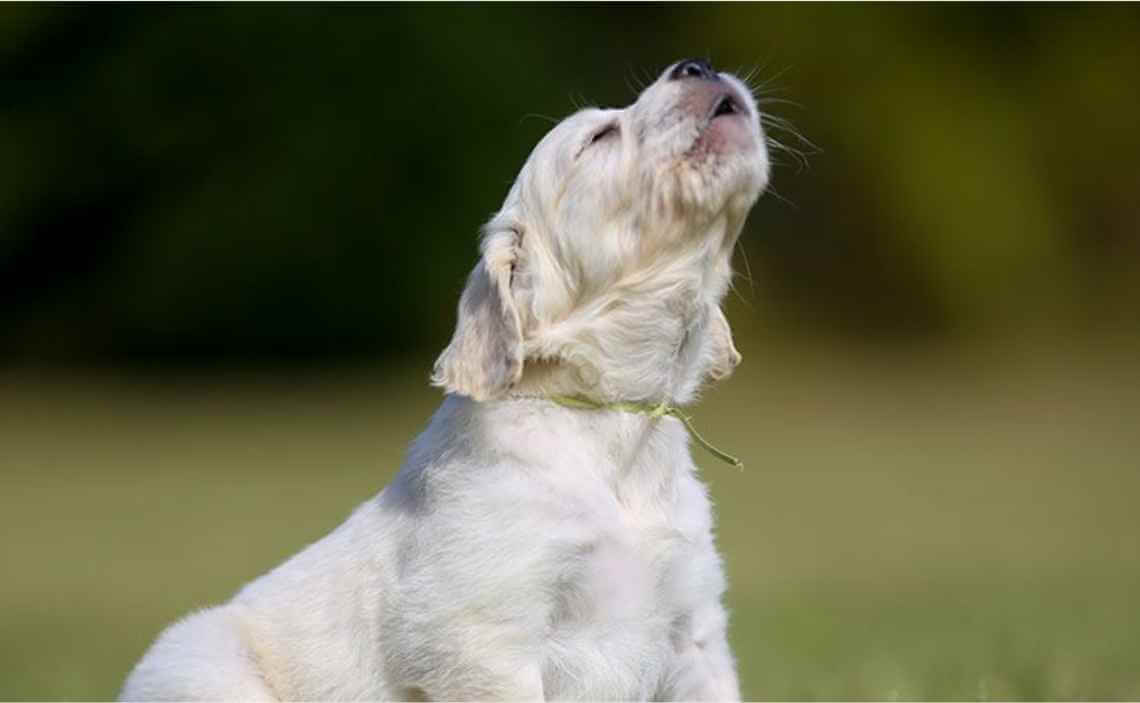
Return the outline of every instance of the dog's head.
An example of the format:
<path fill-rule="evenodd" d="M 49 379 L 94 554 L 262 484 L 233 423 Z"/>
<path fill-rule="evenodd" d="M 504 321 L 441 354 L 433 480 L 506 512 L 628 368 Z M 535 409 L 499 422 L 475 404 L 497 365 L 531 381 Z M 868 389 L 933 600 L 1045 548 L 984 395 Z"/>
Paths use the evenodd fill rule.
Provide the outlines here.
<path fill-rule="evenodd" d="M 578 393 L 603 400 L 689 400 L 703 378 L 726 376 L 740 359 L 719 303 L 729 285 L 731 252 L 748 212 L 768 181 L 769 162 L 756 104 L 746 86 L 729 74 L 717 73 L 703 60 L 686 60 L 672 65 L 626 109 L 585 109 L 560 122 L 538 144 L 523 167 L 500 210 L 485 227 L 480 257 L 459 303 L 459 320 L 452 340 L 437 361 L 432 381 L 447 391 L 486 401 L 520 385 L 547 392 Z"/>

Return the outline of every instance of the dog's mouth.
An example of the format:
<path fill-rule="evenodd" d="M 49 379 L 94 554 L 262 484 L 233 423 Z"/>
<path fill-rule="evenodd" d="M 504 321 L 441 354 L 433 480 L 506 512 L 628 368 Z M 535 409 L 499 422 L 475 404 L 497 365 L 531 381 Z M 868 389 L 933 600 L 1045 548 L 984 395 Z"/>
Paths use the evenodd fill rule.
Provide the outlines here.
<path fill-rule="evenodd" d="M 751 152 L 755 147 L 755 138 L 750 127 L 750 108 L 732 88 L 715 93 L 708 102 L 704 119 L 699 125 L 698 137 L 685 155 L 689 157 L 705 157 L 711 154 L 727 155 L 731 153 Z"/>
<path fill-rule="evenodd" d="M 735 97 L 730 94 L 724 94 L 714 105 L 710 119 L 710 121 L 720 117 L 746 113 L 746 110 Z"/>

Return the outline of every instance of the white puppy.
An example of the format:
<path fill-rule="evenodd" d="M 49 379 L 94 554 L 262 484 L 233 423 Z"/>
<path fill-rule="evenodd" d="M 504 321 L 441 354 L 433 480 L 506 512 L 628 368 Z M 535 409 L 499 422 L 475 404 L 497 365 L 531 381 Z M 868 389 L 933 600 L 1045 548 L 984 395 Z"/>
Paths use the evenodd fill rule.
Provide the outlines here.
<path fill-rule="evenodd" d="M 584 109 L 556 126 L 536 147 L 484 235 L 481 256 L 461 297 L 455 335 L 437 362 L 432 381 L 449 393 L 392 484 L 329 535 L 240 591 L 230 603 L 195 614 L 167 628 L 129 676 L 123 699 L 734 699 L 739 695 L 721 601 L 724 585 L 705 489 L 696 477 L 684 424 L 661 408 L 690 402 L 704 379 L 724 377 L 740 361 L 719 303 L 729 283 L 731 253 L 746 216 L 768 180 L 768 159 L 756 105 L 743 83 L 696 59 L 673 65 L 627 109 Z"/>

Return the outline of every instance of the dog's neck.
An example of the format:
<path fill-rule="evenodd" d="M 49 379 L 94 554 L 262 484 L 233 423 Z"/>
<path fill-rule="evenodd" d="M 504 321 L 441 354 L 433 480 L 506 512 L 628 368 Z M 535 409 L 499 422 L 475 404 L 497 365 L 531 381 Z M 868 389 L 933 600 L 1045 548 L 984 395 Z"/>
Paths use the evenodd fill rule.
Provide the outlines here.
<path fill-rule="evenodd" d="M 692 400 L 704 379 L 712 374 L 718 352 L 713 347 L 720 343 L 718 335 L 709 335 L 714 306 L 692 301 L 654 299 L 642 301 L 642 305 L 654 307 L 653 311 L 637 311 L 637 302 L 625 302 L 625 315 L 617 311 L 593 324 L 584 324 L 562 339 L 552 334 L 545 339 L 540 352 L 526 361 L 522 377 L 511 391 L 517 394 L 537 397 L 576 396 L 607 403 L 622 402 L 685 404 Z"/>
<path fill-rule="evenodd" d="M 692 466 L 688 431 L 677 417 L 664 417 L 612 408 L 588 409 L 567 406 L 547 397 L 534 397 L 513 392 L 494 400 L 478 402 L 462 396 L 448 396 L 437 414 L 440 419 L 454 417 L 462 426 L 477 427 L 484 441 L 509 453 L 514 460 L 533 467 L 556 467 L 575 466 L 595 472 L 624 494 L 623 486 L 638 488 L 627 494 L 630 499 L 644 497 L 644 486 L 656 486 L 662 498 L 671 495 L 670 487 L 680 471 Z"/>
<path fill-rule="evenodd" d="M 583 299 L 562 293 L 563 309 L 524 321 L 524 372 L 511 391 L 540 396 L 579 396 L 602 402 L 639 402 L 684 405 L 692 402 L 704 381 L 725 378 L 740 359 L 732 341 L 731 332 L 719 305 L 731 278 L 730 257 L 748 209 L 729 208 L 697 225 L 686 226 L 687 233 L 671 238 L 676 244 L 652 250 L 638 264 Z M 667 236 L 648 238 L 670 242 Z"/>

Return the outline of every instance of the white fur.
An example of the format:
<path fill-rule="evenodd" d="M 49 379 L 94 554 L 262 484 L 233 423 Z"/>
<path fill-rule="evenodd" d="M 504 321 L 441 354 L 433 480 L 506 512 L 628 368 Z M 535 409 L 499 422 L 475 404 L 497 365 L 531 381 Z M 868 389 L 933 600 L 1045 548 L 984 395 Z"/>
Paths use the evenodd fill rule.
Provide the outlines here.
<path fill-rule="evenodd" d="M 685 429 L 675 418 L 565 408 L 542 398 L 552 393 L 572 393 L 602 400 L 690 402 L 703 380 L 725 376 L 739 359 L 719 303 L 730 279 L 729 258 L 744 219 L 766 182 L 768 166 L 755 103 L 737 80 L 670 80 L 668 72 L 623 110 L 583 110 L 560 123 L 537 146 L 485 233 L 481 256 L 461 300 L 455 336 L 438 361 L 433 381 L 449 392 L 392 484 L 329 535 L 250 584 L 225 605 L 191 615 L 166 630 L 127 678 L 123 699 L 734 699 L 739 693 L 720 600 L 725 586 L 714 543 L 709 502 L 691 461 Z M 710 102 L 726 91 L 747 108 L 743 114 L 710 120 Z M 591 137 L 610 123 L 619 130 L 590 144 Z"/>

